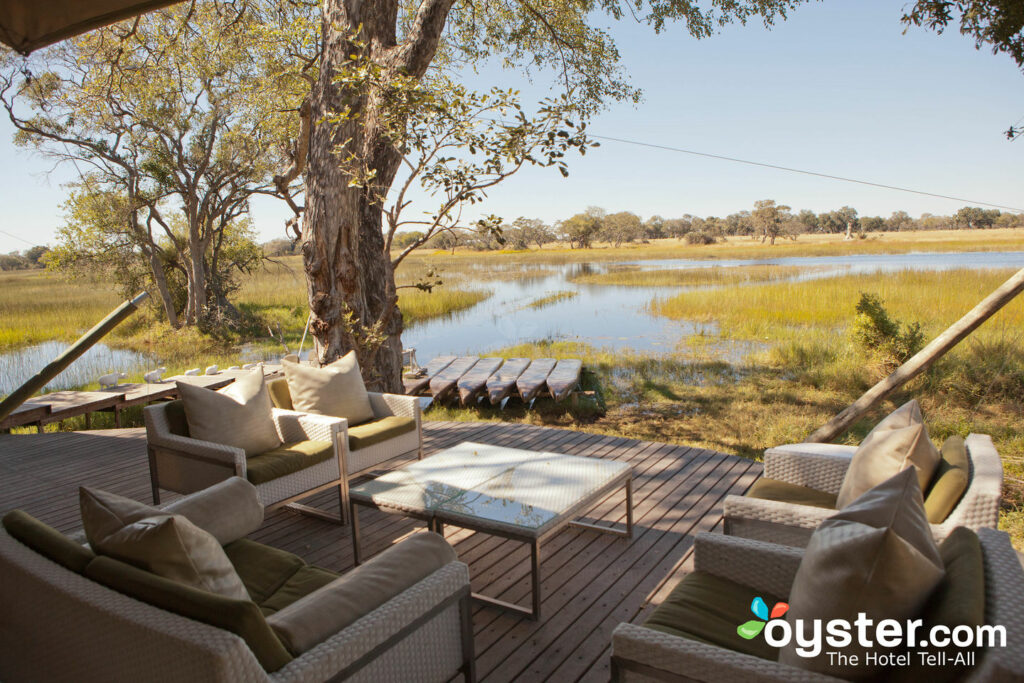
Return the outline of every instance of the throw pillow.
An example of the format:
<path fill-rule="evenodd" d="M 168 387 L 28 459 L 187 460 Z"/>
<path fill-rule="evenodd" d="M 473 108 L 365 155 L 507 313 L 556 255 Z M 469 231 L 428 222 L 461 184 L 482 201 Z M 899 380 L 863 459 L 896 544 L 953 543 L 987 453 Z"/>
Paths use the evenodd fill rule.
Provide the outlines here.
<path fill-rule="evenodd" d="M 272 405 L 262 372 L 257 371 L 243 375 L 227 386 L 217 391 L 180 382 L 177 387 L 183 403 L 190 434 L 193 438 L 240 448 L 250 457 L 278 447 L 282 443 L 272 416 Z"/>
<path fill-rule="evenodd" d="M 876 624 L 885 619 L 894 619 L 900 622 L 917 617 L 931 594 L 944 576 L 943 564 L 926 518 L 920 488 L 914 470 L 906 469 L 866 493 L 849 506 L 821 524 L 812 536 L 793 582 L 789 598 L 790 608 L 786 616 L 794 631 L 810 634 L 816 620 L 823 632 L 830 620 L 843 619 L 852 625 L 862 612 Z M 858 642 L 855 629 L 851 629 L 852 643 L 847 647 L 835 648 L 825 643 L 817 656 L 805 657 L 799 653 L 796 637 L 780 651 L 779 661 L 824 674 L 852 680 L 867 678 L 879 671 L 867 662 L 866 655 L 872 651 L 885 652 L 885 648 L 861 646 Z M 841 652 L 847 659 L 829 659 L 829 650 Z"/>
<path fill-rule="evenodd" d="M 870 489 L 908 467 L 913 467 L 916 472 L 920 490 L 926 490 L 937 467 L 940 459 L 939 452 L 929 439 L 917 400 L 911 400 L 882 420 L 865 438 L 854 454 L 837 498 L 836 507 L 841 510 Z"/>
<path fill-rule="evenodd" d="M 298 411 L 346 418 L 352 427 L 375 418 L 354 352 L 350 352 L 336 361 L 320 369 L 286 360 L 282 361 L 294 409 Z"/>
<path fill-rule="evenodd" d="M 140 517 L 148 507 L 141 504 L 129 505 L 133 501 L 111 494 L 82 487 L 80 491 L 83 527 L 94 551 L 133 565 L 157 575 L 198 589 L 237 599 L 248 600 L 249 596 L 242 582 L 221 546 L 212 535 L 196 526 L 180 515 L 170 515 L 154 508 L 149 508 L 156 513 Z"/>

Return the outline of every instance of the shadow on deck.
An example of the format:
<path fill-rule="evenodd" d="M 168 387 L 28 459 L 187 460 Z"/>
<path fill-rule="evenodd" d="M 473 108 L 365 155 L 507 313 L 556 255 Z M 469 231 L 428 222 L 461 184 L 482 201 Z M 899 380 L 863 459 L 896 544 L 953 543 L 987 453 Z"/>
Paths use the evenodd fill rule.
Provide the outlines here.
<path fill-rule="evenodd" d="M 720 528 L 722 499 L 729 493 L 744 493 L 761 471 L 758 462 L 701 449 L 520 424 L 424 422 L 425 453 L 468 441 L 621 460 L 633 466 L 635 525 L 633 541 L 568 527 L 541 545 L 541 567 L 544 621 L 532 622 L 490 607 L 476 607 L 474 616 L 477 668 L 481 681 L 608 681 L 610 634 L 620 621 L 643 621 L 652 607 L 660 603 L 688 566 L 694 533 Z M 0 514 L 18 507 L 65 532 L 79 527 L 77 486 L 88 485 L 151 503 L 144 431 L 140 429 L 0 436 Z M 529 600 L 529 553 L 526 545 L 450 527 L 445 532 L 463 562 L 469 563 L 474 591 L 521 604 Z M 252 538 L 299 554 L 309 562 L 338 572 L 353 567 L 349 530 L 284 510 L 271 513 Z M 364 552 L 369 557 L 424 525 L 373 510 L 359 509 Z M 595 507 L 588 517 L 623 522 L 622 492 L 618 490 Z M 329 491 L 303 501 L 333 512 L 337 510 L 337 495 Z"/>

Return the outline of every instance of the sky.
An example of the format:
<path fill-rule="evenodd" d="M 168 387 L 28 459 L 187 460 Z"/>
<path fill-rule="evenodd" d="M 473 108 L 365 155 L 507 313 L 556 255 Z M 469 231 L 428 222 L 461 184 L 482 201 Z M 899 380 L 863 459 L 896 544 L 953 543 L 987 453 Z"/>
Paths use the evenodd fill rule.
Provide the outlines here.
<path fill-rule="evenodd" d="M 1024 141 L 1007 142 L 1002 131 L 1024 119 L 1024 76 L 1008 56 L 975 50 L 973 42 L 953 29 L 940 36 L 920 28 L 902 32 L 902 3 L 882 0 L 829 0 L 799 7 L 769 31 L 759 24 L 725 26 L 717 36 L 697 41 L 680 26 L 669 26 L 660 35 L 631 21 L 600 21 L 615 38 L 632 84 L 645 92 L 641 104 L 616 103 L 591 120 L 591 134 L 744 159 L 963 198 L 970 202 L 923 196 L 610 141 L 583 157 L 570 158 L 570 176 L 564 180 L 555 169 L 526 169 L 502 184 L 467 218 L 494 213 L 509 220 L 522 216 L 554 222 L 596 205 L 608 211 L 632 211 L 642 216 L 723 215 L 753 207 L 755 200 L 772 199 L 798 210 L 828 211 L 848 204 L 864 215 L 888 215 L 894 212 L 949 214 L 966 204 L 989 203 L 1024 209 Z M 0 253 L 52 242 L 62 220 L 63 184 L 77 176 L 74 167 L 59 167 L 12 144 L 12 128 L 5 118 L 0 125 Z M 466 77 L 478 89 L 493 85 L 522 88 L 525 97 L 536 101 L 548 93 L 548 82 L 527 83 L 521 75 L 489 67 Z M 261 241 L 283 237 L 287 208 L 275 199 L 261 199 L 253 204 L 253 220 Z M 427 197 L 419 197 L 423 212 L 434 208 Z"/>

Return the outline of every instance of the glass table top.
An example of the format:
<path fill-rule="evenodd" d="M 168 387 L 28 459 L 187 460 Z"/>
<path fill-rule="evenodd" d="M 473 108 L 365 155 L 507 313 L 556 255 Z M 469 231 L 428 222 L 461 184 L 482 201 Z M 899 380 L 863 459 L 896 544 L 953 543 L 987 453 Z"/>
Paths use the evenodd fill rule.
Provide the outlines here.
<path fill-rule="evenodd" d="M 629 469 L 628 464 L 604 459 L 524 450 L 466 442 L 350 489 L 356 499 L 368 499 L 378 506 L 395 508 L 411 512 L 432 513 L 442 518 L 455 519 L 462 518 L 484 520 L 529 530 L 542 528 L 568 511 L 592 494 L 625 477 Z"/>

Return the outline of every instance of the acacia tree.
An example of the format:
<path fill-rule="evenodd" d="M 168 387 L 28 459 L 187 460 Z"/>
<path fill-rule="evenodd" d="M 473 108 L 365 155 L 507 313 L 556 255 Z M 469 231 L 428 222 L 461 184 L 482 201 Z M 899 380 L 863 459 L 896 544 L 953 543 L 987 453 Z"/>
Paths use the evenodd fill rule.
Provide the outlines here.
<path fill-rule="evenodd" d="M 639 96 L 623 77 L 615 44 L 597 25 L 600 11 L 618 20 L 626 11 L 660 31 L 673 21 L 682 21 L 691 35 L 703 38 L 728 21 L 760 18 L 769 23 L 800 0 L 744 0 L 712 3 L 707 9 L 690 0 L 657 0 L 651 4 L 505 0 L 455 4 L 454 0 L 379 1 L 324 0 L 319 71 L 309 102 L 307 164 L 295 164 L 282 178 L 306 174 L 302 240 L 313 333 L 320 362 L 327 362 L 355 348 L 368 381 L 387 390 L 400 389 L 401 316 L 398 311 L 393 262 L 388 250 L 390 227 L 384 228 L 385 203 L 410 149 L 408 131 L 417 129 L 420 102 L 443 106 L 461 102 L 442 76 L 455 69 L 494 58 L 505 66 L 553 77 L 564 95 L 534 114 L 513 117 L 510 127 L 486 131 L 509 143 L 485 149 L 477 164 L 490 179 L 505 179 L 510 169 L 533 163 L 562 166 L 566 153 L 587 147 L 580 123 L 607 102 Z M 462 154 L 435 156 L 434 161 L 455 172 L 421 171 L 422 178 L 438 177 L 444 192 L 440 210 L 431 215 L 447 221 L 458 214 L 458 207 L 444 208 L 449 197 L 460 203 L 477 200 L 486 189 L 473 179 L 464 185 L 472 190 L 448 194 L 448 183 L 462 183 L 458 164 L 481 149 L 469 143 Z M 516 96 L 512 94 L 502 104 L 510 112 Z M 478 125 L 488 115 L 476 115 Z"/>
<path fill-rule="evenodd" d="M 315 6 L 294 2 L 276 4 L 240 2 L 188 3 L 76 37 L 41 51 L 24 61 L 8 53 L 0 65 L 0 99 L 17 131 L 16 141 L 60 162 L 74 163 L 80 171 L 67 235 L 71 247 L 95 246 L 101 257 L 105 249 L 120 249 L 143 260 L 170 324 L 198 324 L 218 313 L 233 311 L 227 301 L 232 247 L 238 246 L 228 233 L 248 212 L 249 199 L 259 193 L 278 194 L 282 191 L 272 174 L 286 163 L 289 141 L 296 136 L 294 111 L 311 85 L 301 75 L 316 50 L 304 42 L 314 30 Z M 172 269 L 186 281 L 187 295 L 179 308 L 168 284 Z"/>

